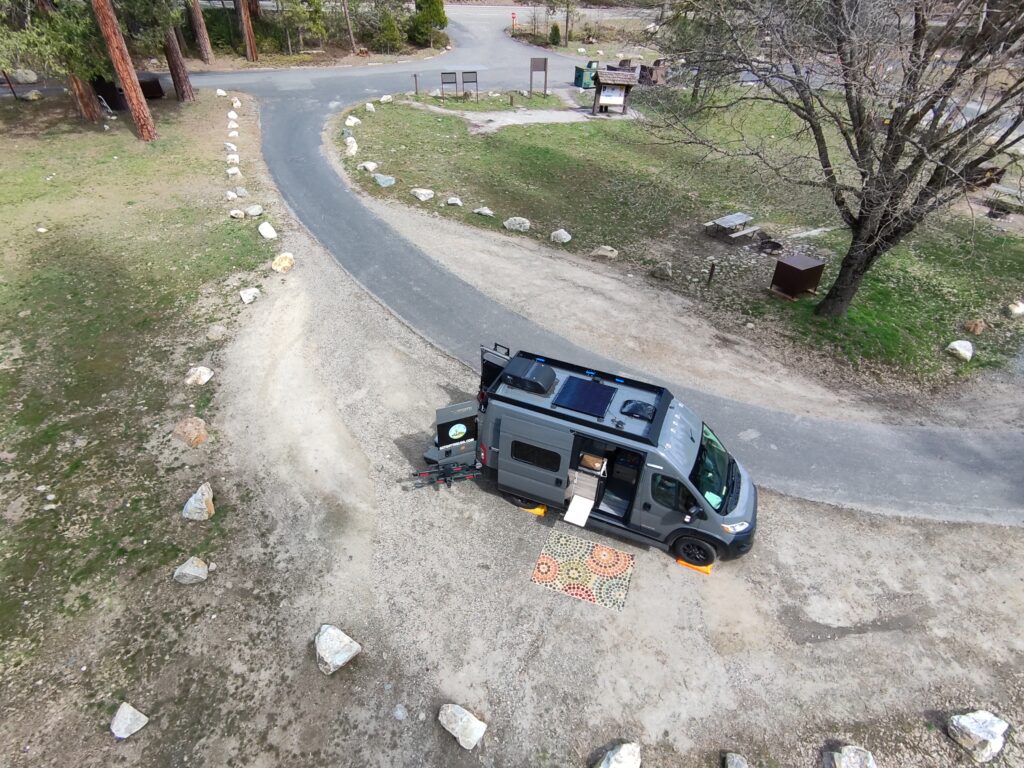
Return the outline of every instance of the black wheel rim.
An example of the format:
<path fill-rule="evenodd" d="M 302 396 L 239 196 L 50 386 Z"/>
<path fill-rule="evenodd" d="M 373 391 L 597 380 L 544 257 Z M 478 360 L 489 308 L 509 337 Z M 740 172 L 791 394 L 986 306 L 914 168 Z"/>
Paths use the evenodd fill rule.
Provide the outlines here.
<path fill-rule="evenodd" d="M 711 560 L 705 548 L 699 544 L 694 542 L 687 542 L 683 544 L 682 553 L 685 559 L 690 562 L 696 564 L 706 564 Z"/>

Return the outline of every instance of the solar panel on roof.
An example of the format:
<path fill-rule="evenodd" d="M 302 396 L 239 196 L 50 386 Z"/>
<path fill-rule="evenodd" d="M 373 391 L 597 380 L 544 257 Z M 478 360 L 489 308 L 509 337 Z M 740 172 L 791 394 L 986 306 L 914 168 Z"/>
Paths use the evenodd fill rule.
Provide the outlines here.
<path fill-rule="evenodd" d="M 617 389 L 599 382 L 570 376 L 566 380 L 553 400 L 552 405 L 599 418 L 603 418 L 611 401 L 616 393 Z"/>

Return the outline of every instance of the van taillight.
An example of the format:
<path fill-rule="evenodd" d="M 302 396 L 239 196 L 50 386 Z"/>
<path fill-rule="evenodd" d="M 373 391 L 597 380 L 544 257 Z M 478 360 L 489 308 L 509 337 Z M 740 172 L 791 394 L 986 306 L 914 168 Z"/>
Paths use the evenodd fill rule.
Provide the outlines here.
<path fill-rule="evenodd" d="M 487 464 L 487 450 L 486 445 L 480 443 L 481 459 L 481 463 L 486 466 Z"/>

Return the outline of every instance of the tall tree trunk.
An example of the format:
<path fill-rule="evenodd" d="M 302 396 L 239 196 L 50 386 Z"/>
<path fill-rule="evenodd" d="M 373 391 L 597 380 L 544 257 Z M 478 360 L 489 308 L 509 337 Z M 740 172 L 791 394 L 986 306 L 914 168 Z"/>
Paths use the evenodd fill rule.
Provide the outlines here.
<path fill-rule="evenodd" d="M 350 16 L 348 0 L 342 0 L 342 7 L 344 16 L 352 51 L 354 54 L 356 51 L 356 43 L 354 37 L 352 25 Z"/>
<path fill-rule="evenodd" d="M 258 52 L 249 10 L 249 5 L 248 0 L 236 0 L 235 5 L 237 12 L 238 10 L 240 25 L 245 45 L 245 54 L 248 61 L 253 62 L 258 61 Z"/>
<path fill-rule="evenodd" d="M 570 43 L 570 32 L 569 28 L 570 20 L 570 7 L 567 3 L 566 8 L 565 16 L 564 41 L 566 47 L 569 47 Z"/>
<path fill-rule="evenodd" d="M 259 0 L 248 0 L 249 12 L 251 18 L 255 18 L 257 19 L 262 18 L 262 7 Z"/>
<path fill-rule="evenodd" d="M 168 29 L 165 35 L 164 50 L 178 102 L 193 102 L 195 98 L 186 66 L 176 36 L 172 30 Z"/>
<path fill-rule="evenodd" d="M 205 63 L 210 64 L 214 57 L 208 32 L 199 2 L 199 0 L 188 0 L 188 9 L 191 25 L 196 39 L 196 43 L 200 59 Z"/>
<path fill-rule="evenodd" d="M 841 317 L 845 316 L 854 297 L 861 285 L 864 277 L 879 254 L 889 248 L 867 243 L 863 235 L 855 232 L 854 239 L 842 261 L 839 273 L 825 297 L 815 308 L 815 314 L 824 317 Z"/>
<path fill-rule="evenodd" d="M 84 120 L 93 123 L 99 123 L 102 118 L 100 106 L 96 92 L 91 83 L 85 81 L 76 75 L 70 74 L 68 78 L 69 89 L 75 100 L 79 113 Z"/>
<path fill-rule="evenodd" d="M 96 19 L 107 46 L 109 55 L 125 96 L 140 139 L 150 141 L 158 137 L 153 119 L 143 94 L 114 11 L 111 0 L 91 0 Z"/>
<path fill-rule="evenodd" d="M 185 38 L 183 34 L 180 26 L 174 24 L 173 28 L 173 32 L 176 38 L 180 52 L 184 52 L 187 48 L 187 44 Z"/>

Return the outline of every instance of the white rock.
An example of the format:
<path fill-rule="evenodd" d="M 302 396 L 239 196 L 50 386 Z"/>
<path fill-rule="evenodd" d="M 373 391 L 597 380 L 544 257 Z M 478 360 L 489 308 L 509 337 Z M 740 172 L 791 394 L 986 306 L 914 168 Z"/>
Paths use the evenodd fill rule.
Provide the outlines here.
<path fill-rule="evenodd" d="M 227 126 L 228 130 L 232 130 L 237 129 L 240 127 L 238 123 L 232 120 L 231 122 L 230 120 Z"/>
<path fill-rule="evenodd" d="M 226 91 L 222 89 L 218 88 L 215 93 L 217 97 L 226 97 L 227 95 Z"/>
<path fill-rule="evenodd" d="M 44 234 L 48 232 L 48 229 L 45 227 L 36 227 L 36 232 L 40 234 Z"/>
<path fill-rule="evenodd" d="M 969 361 L 973 358 L 974 352 L 973 344 L 969 341 L 965 340 L 957 340 L 952 342 L 947 346 L 945 351 L 963 361 Z"/>
<path fill-rule="evenodd" d="M 21 98 L 26 101 L 35 101 L 42 100 L 44 97 L 41 91 L 34 89 L 22 94 Z"/>
<path fill-rule="evenodd" d="M 239 117 L 237 113 L 233 110 L 232 110 L 227 113 L 227 118 L 232 121 L 236 121 Z"/>
<path fill-rule="evenodd" d="M 361 120 L 353 115 L 349 115 L 344 122 L 345 126 L 350 127 L 354 127 L 361 124 Z"/>
<path fill-rule="evenodd" d="M 239 290 L 240 298 L 244 304 L 252 304 L 261 294 L 260 289 L 253 287 Z"/>
<path fill-rule="evenodd" d="M 246 216 L 243 211 L 238 209 L 233 209 L 229 211 L 229 217 L 236 219 L 242 219 Z"/>
<path fill-rule="evenodd" d="M 569 232 L 564 229 L 559 229 L 554 231 L 550 235 L 550 240 L 556 243 L 563 244 L 569 242 L 572 238 Z"/>
<path fill-rule="evenodd" d="M 235 110 L 241 108 L 242 104 L 240 100 L 236 97 L 232 99 L 232 106 Z"/>
<path fill-rule="evenodd" d="M 526 97 L 528 98 L 530 95 L 529 91 L 525 89 L 523 89 L 519 91 L 519 92 L 521 96 Z"/>
<path fill-rule="evenodd" d="M 235 189 L 236 194 L 240 198 L 246 198 L 249 194 L 246 188 L 238 185 Z"/>
<path fill-rule="evenodd" d="M 530 222 L 528 219 L 521 217 L 511 217 L 503 222 L 503 225 L 507 230 L 519 232 L 527 232 L 530 228 Z"/>
<path fill-rule="evenodd" d="M 126 702 L 122 702 L 112 720 L 110 726 L 110 730 L 115 737 L 120 740 L 126 739 L 144 727 L 148 722 L 148 717 Z"/>
<path fill-rule="evenodd" d="M 1024 300 L 1020 300 L 1007 305 L 1007 312 L 1010 317 L 1024 317 Z"/>
<path fill-rule="evenodd" d="M 269 240 L 277 239 L 277 232 L 269 222 L 265 221 L 259 225 L 258 230 L 261 236 Z"/>
<path fill-rule="evenodd" d="M 481 721 L 468 711 L 459 705 L 450 703 L 442 705 L 439 712 L 438 719 L 442 726 L 457 739 L 460 745 L 467 750 L 471 750 L 479 743 L 487 728 L 487 724 Z"/>
<path fill-rule="evenodd" d="M 421 188 L 413 188 L 410 193 L 419 200 L 422 201 L 426 201 L 430 200 L 434 197 L 434 193 L 432 190 Z"/>
<path fill-rule="evenodd" d="M 237 147 L 234 143 L 230 142 L 224 142 L 225 149 L 229 152 L 237 152 Z"/>
<path fill-rule="evenodd" d="M 725 754 L 722 764 L 723 768 L 749 768 L 748 761 L 741 755 L 729 752 Z"/>
<path fill-rule="evenodd" d="M 447 199 L 446 205 L 453 206 L 462 207 L 463 203 L 460 198 L 456 196 L 452 196 Z"/>
<path fill-rule="evenodd" d="M 39 81 L 39 77 L 37 73 L 27 68 L 21 68 L 17 69 L 14 69 L 10 74 L 12 81 L 17 84 L 34 84 Z"/>
<path fill-rule="evenodd" d="M 597 50 L 596 53 L 598 56 L 602 56 L 604 55 L 604 51 L 602 50 Z"/>
<path fill-rule="evenodd" d="M 379 102 L 382 104 L 390 103 L 393 102 L 393 97 L 390 95 L 385 95 L 380 97 Z"/>
<path fill-rule="evenodd" d="M 877 768 L 877 764 L 869 751 L 858 746 L 843 746 L 838 752 L 826 752 L 823 756 L 823 768 Z"/>
<path fill-rule="evenodd" d="M 356 141 L 354 137 L 349 136 L 345 138 L 346 149 L 345 154 L 350 157 L 355 156 L 358 151 L 358 146 Z"/>
<path fill-rule="evenodd" d="M 315 639 L 318 668 L 326 675 L 331 675 L 346 664 L 362 650 L 361 646 L 336 626 L 325 624 L 320 627 Z"/>
<path fill-rule="evenodd" d="M 225 194 L 225 198 L 229 201 L 235 201 L 238 197 L 237 193 L 231 190 L 227 190 Z"/>
<path fill-rule="evenodd" d="M 440 97 L 441 93 L 440 89 L 433 89 L 433 90 L 429 92 L 429 95 L 433 97 Z"/>
<path fill-rule="evenodd" d="M 271 268 L 275 271 L 283 274 L 289 272 L 294 266 L 295 262 L 294 255 L 289 252 L 283 252 L 275 257 L 271 264 Z"/>
<path fill-rule="evenodd" d="M 245 208 L 245 215 L 251 218 L 255 218 L 263 215 L 264 211 L 263 206 L 256 204 L 249 206 Z"/>
<path fill-rule="evenodd" d="M 186 376 L 185 384 L 189 386 L 201 386 L 208 382 L 213 377 L 214 373 L 211 369 L 205 366 L 194 366 L 189 369 Z"/>
<path fill-rule="evenodd" d="M 358 164 L 357 169 L 366 171 L 372 173 L 379 167 L 378 163 L 370 161 L 365 161 Z"/>
<path fill-rule="evenodd" d="M 976 762 L 983 763 L 992 760 L 1004 747 L 1004 736 L 1009 726 L 1007 722 L 984 709 L 969 713 L 951 717 L 948 724 L 948 732 L 951 738 L 968 751 Z"/>
<path fill-rule="evenodd" d="M 596 258 L 612 260 L 618 258 L 619 252 L 615 248 L 605 245 L 601 245 L 591 251 L 590 256 Z"/>
<path fill-rule="evenodd" d="M 236 166 L 231 166 L 227 168 L 226 172 L 229 177 L 237 177 L 241 175 L 240 169 Z"/>
<path fill-rule="evenodd" d="M 202 484 L 186 503 L 182 510 L 182 517 L 189 520 L 202 521 L 207 520 L 214 515 L 215 511 L 214 500 L 212 488 L 208 482 Z"/>
<path fill-rule="evenodd" d="M 230 165 L 238 165 L 240 161 L 239 155 L 236 153 L 230 153 L 226 155 L 226 162 Z"/>
<path fill-rule="evenodd" d="M 493 211 L 488 207 L 484 206 L 473 210 L 473 213 L 488 217 L 494 217 L 495 215 Z"/>
<path fill-rule="evenodd" d="M 176 568 L 173 575 L 174 581 L 187 585 L 203 582 L 208 578 L 209 570 L 206 562 L 197 557 L 193 556 Z"/>
<path fill-rule="evenodd" d="M 594 768 L 640 768 L 641 764 L 641 749 L 639 744 L 633 743 L 623 743 L 606 752 L 603 758 Z"/>
<path fill-rule="evenodd" d="M 577 53 L 580 54 L 585 54 L 586 52 L 586 48 L 582 47 L 578 48 L 577 49 Z"/>
<path fill-rule="evenodd" d="M 236 130 L 232 130 L 227 133 L 228 138 L 236 138 L 239 136 L 239 132 Z"/>
<path fill-rule="evenodd" d="M 365 106 L 365 110 L 370 113 L 374 113 L 375 111 L 375 105 L 372 103 L 366 103 Z"/>

